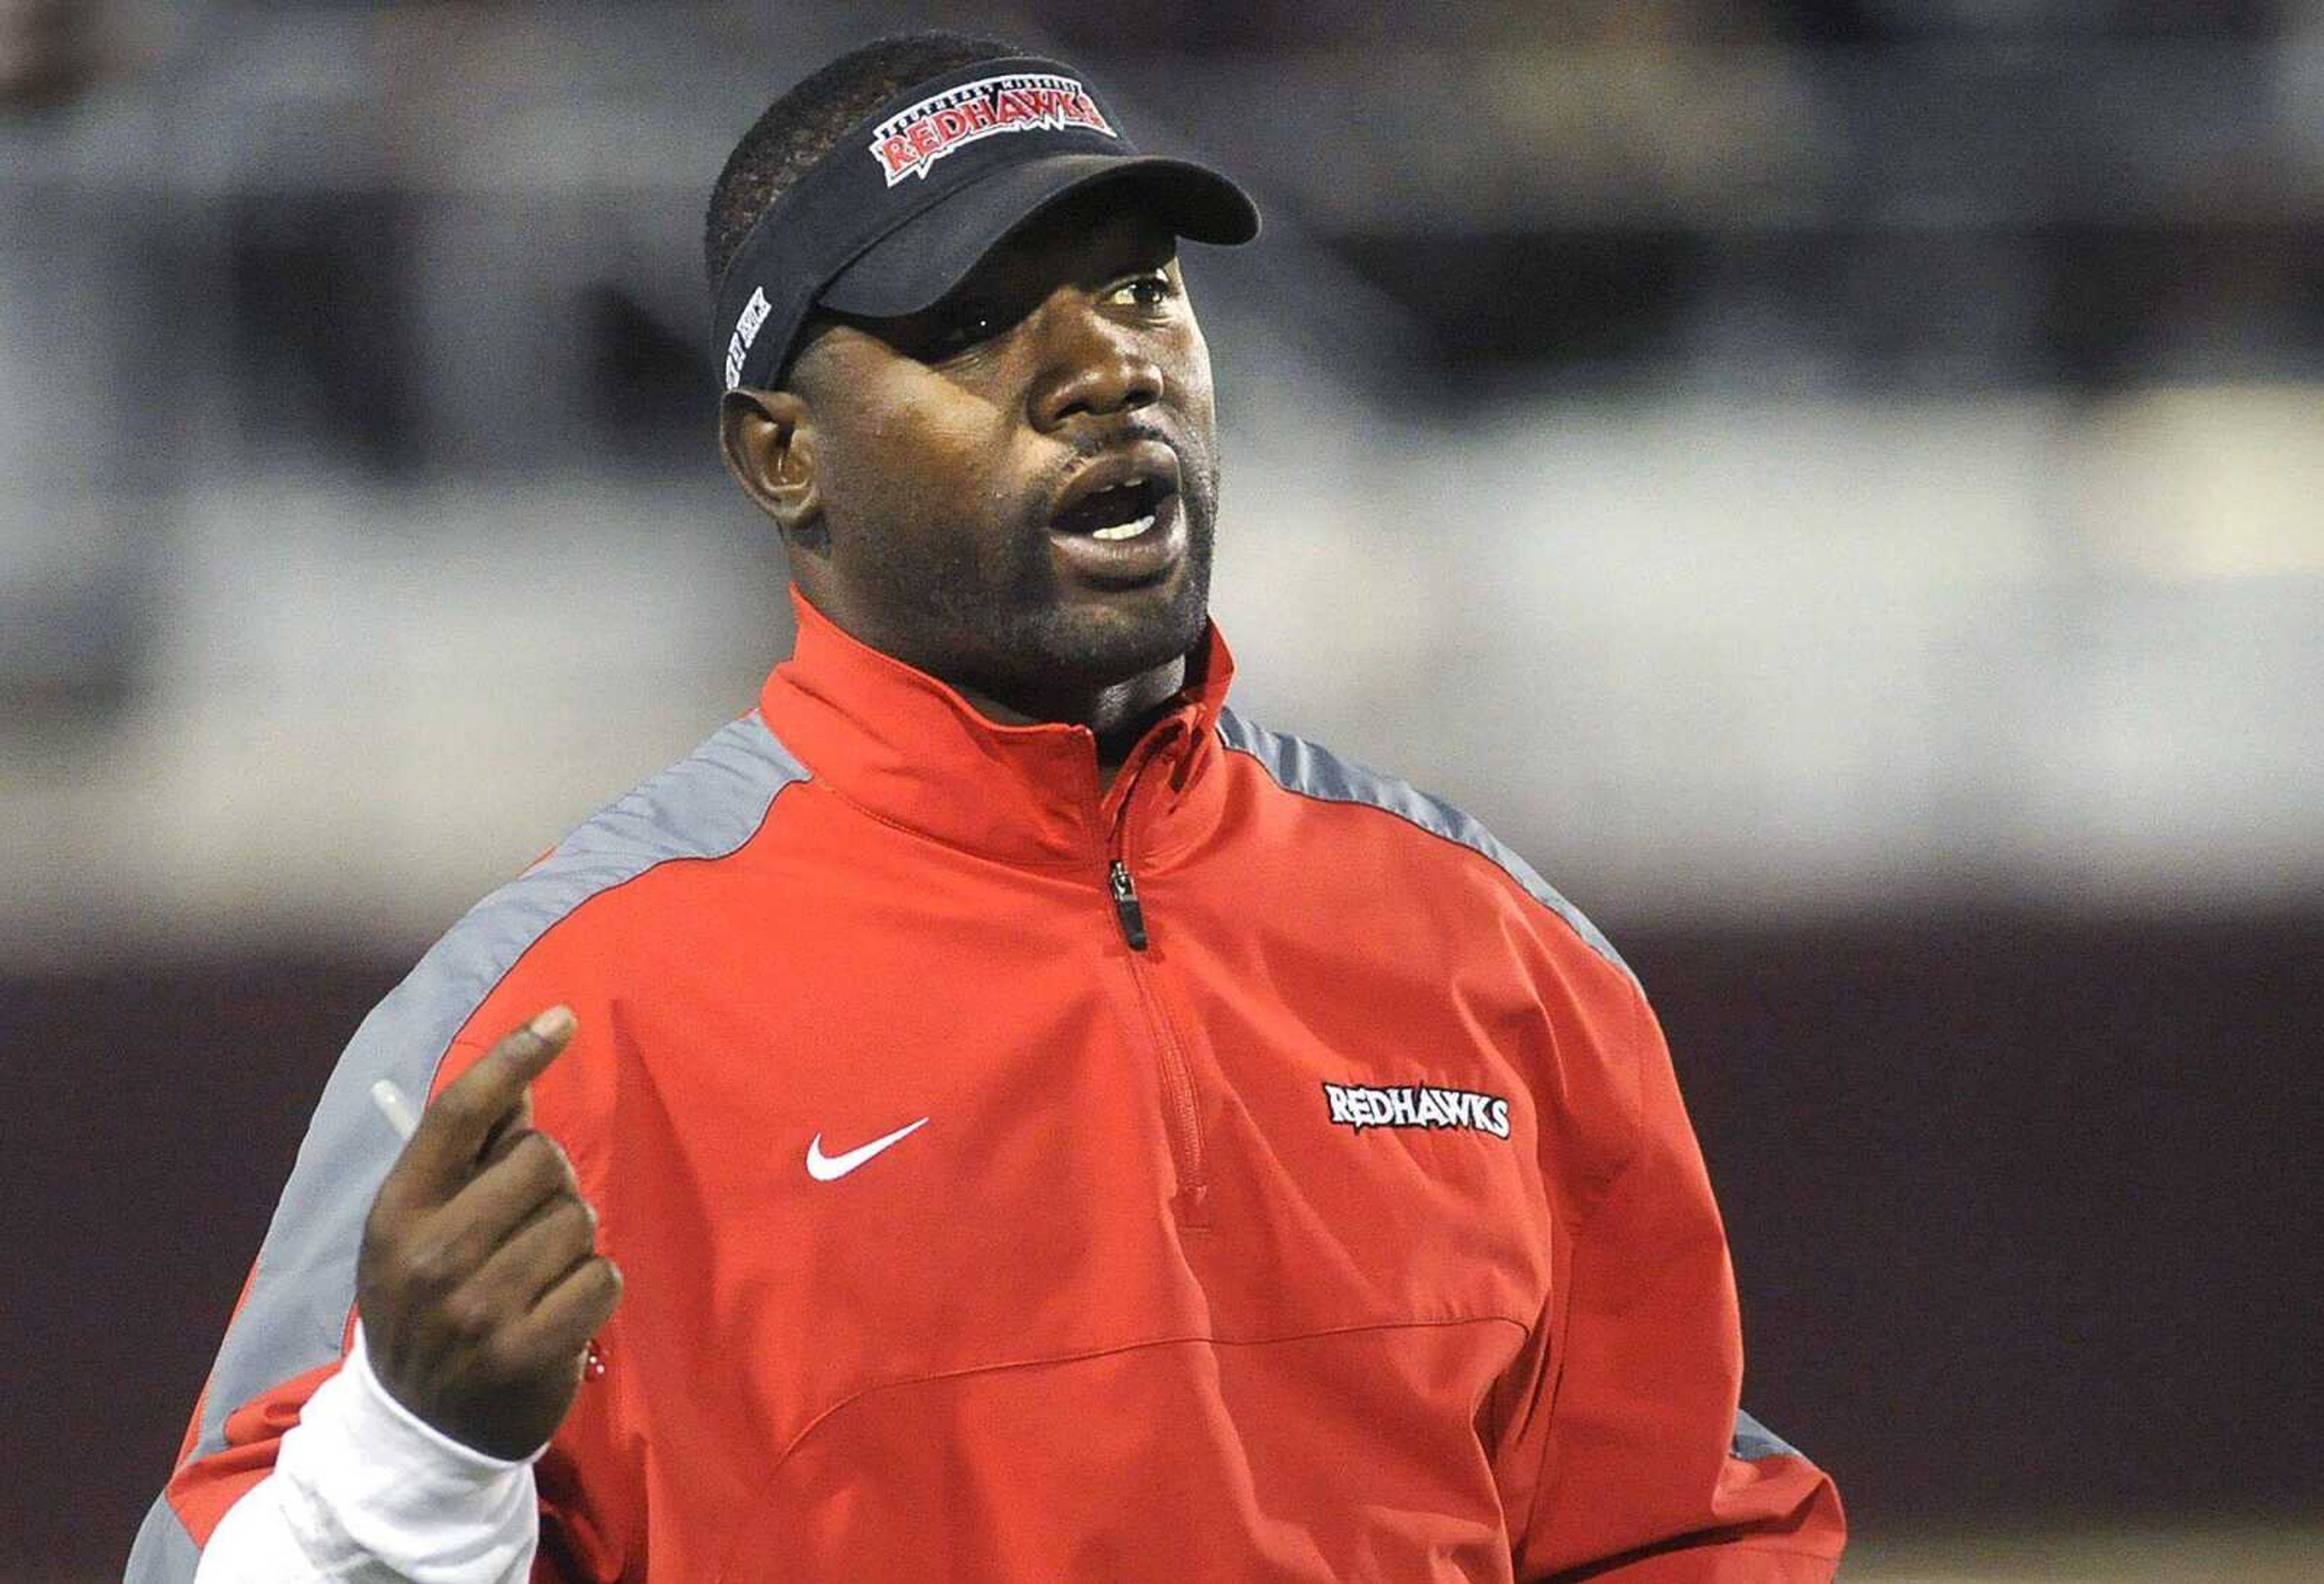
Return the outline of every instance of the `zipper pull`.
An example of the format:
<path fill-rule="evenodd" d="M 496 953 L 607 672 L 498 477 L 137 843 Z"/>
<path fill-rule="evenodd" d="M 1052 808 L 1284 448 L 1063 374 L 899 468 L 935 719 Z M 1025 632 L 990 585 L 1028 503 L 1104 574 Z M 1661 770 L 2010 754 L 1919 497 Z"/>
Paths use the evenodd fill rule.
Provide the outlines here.
<path fill-rule="evenodd" d="M 1127 943 L 1133 950 L 1145 951 L 1148 943 L 1142 908 L 1130 870 L 1124 860 L 1117 858 L 1111 861 L 1110 871 L 1110 889 L 1120 925 Z"/>

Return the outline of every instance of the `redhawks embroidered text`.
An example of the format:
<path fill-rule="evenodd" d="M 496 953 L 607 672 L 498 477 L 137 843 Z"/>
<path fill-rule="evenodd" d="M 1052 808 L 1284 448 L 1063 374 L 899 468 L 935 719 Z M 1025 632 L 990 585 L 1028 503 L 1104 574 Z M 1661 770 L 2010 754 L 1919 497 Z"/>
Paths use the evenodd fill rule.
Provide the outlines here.
<path fill-rule="evenodd" d="M 934 163 L 955 148 L 996 134 L 1080 126 L 1118 137 L 1080 81 L 1061 76 L 1035 73 L 992 77 L 950 88 L 910 106 L 876 127 L 869 150 L 881 162 L 890 188 L 908 176 L 925 177 Z"/>
<path fill-rule="evenodd" d="M 1509 1108 L 1507 1099 L 1478 1092 L 1420 1086 L 1375 1087 L 1342 1085 L 1323 1083 L 1332 1121 L 1361 1130 L 1368 1127 L 1459 1128 L 1482 1131 L 1505 1140 L 1510 1136 Z"/>

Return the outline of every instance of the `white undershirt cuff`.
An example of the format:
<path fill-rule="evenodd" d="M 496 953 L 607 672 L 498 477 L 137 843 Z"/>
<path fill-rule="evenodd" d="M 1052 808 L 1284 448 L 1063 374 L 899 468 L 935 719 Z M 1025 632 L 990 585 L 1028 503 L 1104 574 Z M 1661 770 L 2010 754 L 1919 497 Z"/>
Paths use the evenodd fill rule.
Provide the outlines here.
<path fill-rule="evenodd" d="M 360 1324 L 342 1368 L 317 1388 L 282 1444 L 276 1470 L 296 1491 L 285 1508 L 301 1545 L 327 1577 L 372 1579 L 386 1576 L 428 1584 L 465 1584 L 525 1578 L 539 1538 L 533 1462 L 546 1447 L 512 1461 L 468 1448 L 426 1423 L 390 1395 L 371 1368 Z"/>

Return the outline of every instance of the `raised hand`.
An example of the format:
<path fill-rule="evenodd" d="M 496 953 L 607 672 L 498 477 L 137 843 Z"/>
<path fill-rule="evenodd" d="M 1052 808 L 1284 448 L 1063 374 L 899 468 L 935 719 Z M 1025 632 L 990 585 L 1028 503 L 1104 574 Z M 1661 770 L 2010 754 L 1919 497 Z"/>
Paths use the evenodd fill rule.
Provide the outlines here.
<path fill-rule="evenodd" d="M 560 1005 L 503 1037 L 429 1104 L 373 1202 L 358 1258 L 357 1294 L 372 1368 L 392 1396 L 423 1421 L 466 1445 L 504 1460 L 525 1457 L 549 1439 L 568 1410 L 579 1386 L 588 1340 L 613 1312 L 622 1290 L 619 1268 L 595 1249 L 596 1219 L 561 1147 L 532 1127 L 529 1084 L 562 1052 L 577 1025 L 570 1010 Z"/>

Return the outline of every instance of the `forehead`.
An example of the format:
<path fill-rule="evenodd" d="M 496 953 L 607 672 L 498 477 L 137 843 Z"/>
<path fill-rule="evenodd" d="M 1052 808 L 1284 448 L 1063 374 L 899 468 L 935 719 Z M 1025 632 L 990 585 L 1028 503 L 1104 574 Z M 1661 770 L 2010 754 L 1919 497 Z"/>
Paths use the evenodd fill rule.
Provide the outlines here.
<path fill-rule="evenodd" d="M 1062 283 L 1102 281 L 1130 269 L 1152 269 L 1172 262 L 1177 234 L 1133 183 L 1110 182 L 1076 190 L 1033 213 L 1003 237 L 941 300 L 912 314 L 886 319 L 853 315 L 822 315 L 809 330 L 788 382 L 830 401 L 837 391 L 852 392 L 842 404 L 851 403 L 869 364 L 908 364 L 916 339 L 969 304 L 1010 318 L 1028 311 Z"/>
<path fill-rule="evenodd" d="M 1036 211 L 1001 238 L 968 273 L 958 291 L 989 287 L 997 281 L 1038 277 L 1055 281 L 1116 268 L 1127 262 L 1159 262 L 1174 254 L 1176 236 L 1146 193 L 1134 183 L 1113 180 L 1078 189 Z"/>

